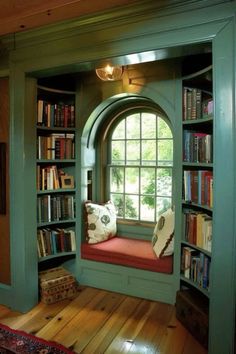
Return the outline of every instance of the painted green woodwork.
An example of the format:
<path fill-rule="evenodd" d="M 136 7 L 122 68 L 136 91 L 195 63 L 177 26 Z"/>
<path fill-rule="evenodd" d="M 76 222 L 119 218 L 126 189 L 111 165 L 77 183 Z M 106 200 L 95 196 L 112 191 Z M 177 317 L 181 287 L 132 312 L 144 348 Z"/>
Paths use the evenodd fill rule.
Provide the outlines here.
<path fill-rule="evenodd" d="M 162 55 L 168 56 L 172 49 L 181 48 L 199 43 L 212 42 L 213 50 L 213 68 L 215 109 L 214 128 L 215 136 L 214 171 L 214 218 L 213 231 L 214 235 L 211 277 L 210 322 L 210 354 L 232 354 L 234 346 L 235 316 L 235 261 L 236 257 L 235 242 L 235 149 L 234 138 L 236 133 L 234 120 L 235 104 L 235 79 L 236 65 L 234 44 L 236 39 L 235 24 L 236 1 L 169 1 L 167 6 L 151 1 L 140 1 L 140 6 L 125 8 L 115 13 L 111 12 L 91 18 L 84 18 L 27 32 L 5 37 L 2 42 L 10 49 L 9 71 L 10 75 L 11 114 L 10 186 L 11 220 L 11 258 L 12 280 L 11 286 L 0 285 L 0 302 L 19 310 L 26 311 L 37 302 L 37 260 L 35 230 L 36 226 L 35 160 L 34 122 L 36 89 L 35 77 L 43 77 L 50 74 L 90 70 L 107 58 L 122 64 L 132 64 L 136 53 L 141 61 L 147 61 Z M 77 235 L 83 232 L 81 219 L 82 211 L 82 201 L 86 196 L 85 190 L 87 174 L 87 165 L 83 154 L 86 150 L 86 138 L 82 131 L 87 118 L 101 101 L 107 98 L 109 91 L 108 87 L 91 103 L 88 94 L 85 94 L 78 83 L 77 91 L 78 133 L 78 162 L 76 167 L 78 182 L 81 187 L 75 192 L 78 202 L 77 215 L 79 219 L 76 227 Z M 176 136 L 174 157 L 175 161 L 181 161 L 181 151 L 178 139 L 181 135 L 181 102 L 180 77 L 171 82 L 161 83 L 174 89 L 170 104 L 165 104 L 165 99 L 158 104 L 165 106 L 166 113 L 171 118 Z M 68 262 L 67 266 L 81 279 L 88 276 L 95 286 L 99 270 L 104 274 L 108 268 L 99 263 L 97 272 L 85 270 L 92 265 L 80 261 L 80 238 L 77 239 L 78 250 L 76 260 Z M 174 264 L 174 274 L 170 277 L 172 291 L 178 286 L 179 276 L 179 257 L 180 223 L 176 222 L 176 246 Z M 175 192 L 176 220 L 181 219 L 181 172 L 180 165 L 176 164 L 174 172 L 175 176 Z M 155 99 L 155 93 L 150 84 L 141 94 Z M 122 267 L 110 267 L 110 273 L 116 273 L 115 279 L 119 278 L 117 271 L 122 272 Z M 135 294 L 136 278 L 132 280 L 131 293 Z M 95 155 L 87 151 L 87 157 L 93 161 Z M 8 69 L 4 61 L 0 75 Z M 125 87 L 119 87 L 117 93 L 126 92 Z M 133 275 L 142 276 L 144 272 L 135 271 Z M 105 288 L 108 277 L 104 276 L 103 283 Z M 141 289 L 145 287 L 144 283 L 138 280 Z M 154 279 L 147 275 L 151 283 Z M 155 51 L 147 55 L 146 51 Z M 127 277 L 131 270 L 127 269 Z M 157 99 L 163 99 L 160 94 Z M 161 281 L 158 274 L 156 279 Z M 128 15 L 124 17 L 126 9 Z M 114 280 L 113 289 L 116 285 Z"/>
<path fill-rule="evenodd" d="M 175 301 L 175 295 L 176 291 L 174 279 L 174 275 L 168 275 L 132 268 L 86 260 L 81 260 L 78 276 L 82 284 L 89 285 L 94 287 L 101 288 L 133 296 L 145 298 L 173 304 Z"/>
<path fill-rule="evenodd" d="M 214 205 L 213 214 L 214 220 L 213 224 L 214 234 L 213 255 L 212 259 L 210 317 L 210 347 L 213 352 L 219 353 L 219 345 L 216 338 L 222 336 L 222 332 L 216 322 L 222 322 L 222 317 L 229 320 L 230 323 L 234 323 L 235 317 L 235 295 L 233 291 L 235 280 L 235 212 L 234 208 L 235 202 L 234 174 L 235 168 L 235 148 L 234 144 L 235 136 L 235 97 L 234 93 L 235 87 L 235 69 L 235 59 L 233 59 L 233 49 L 230 43 L 236 42 L 233 33 L 233 24 L 231 21 L 218 35 L 213 41 L 214 67 L 213 75 L 215 86 L 215 106 L 214 129 L 215 134 L 214 155 Z M 221 346 L 222 352 L 230 353 L 231 344 L 233 332 L 231 328 L 231 331 L 224 333 L 225 341 L 229 344 L 225 347 Z"/>
<path fill-rule="evenodd" d="M 12 286 L 11 296 L 8 297 L 7 304 L 12 307 L 21 309 L 23 311 L 34 305 L 38 298 L 37 291 L 37 287 L 38 281 L 33 275 L 37 274 L 36 251 L 36 239 L 32 238 L 36 225 L 36 188 L 35 184 L 36 178 L 36 171 L 32 168 L 35 163 L 35 153 L 36 149 L 34 116 L 36 108 L 36 99 L 35 80 L 32 79 L 25 82 L 25 77 L 23 72 L 14 67 L 10 82 L 11 87 L 10 91 L 11 97 L 16 99 L 11 104 L 11 128 L 10 137 L 11 141 L 10 162 L 10 199 L 11 211 L 10 215 L 11 225 L 11 242 Z"/>

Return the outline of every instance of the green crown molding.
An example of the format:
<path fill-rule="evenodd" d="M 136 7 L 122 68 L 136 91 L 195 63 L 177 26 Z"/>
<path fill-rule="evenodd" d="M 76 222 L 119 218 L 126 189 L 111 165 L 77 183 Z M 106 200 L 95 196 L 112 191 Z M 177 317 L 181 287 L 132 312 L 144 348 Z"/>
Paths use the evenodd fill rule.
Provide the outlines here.
<path fill-rule="evenodd" d="M 91 28 L 96 31 L 124 24 L 137 23 L 148 18 L 149 20 L 154 19 L 183 12 L 186 12 L 210 6 L 224 4 L 224 10 L 226 10 L 225 5 L 227 3 L 233 3 L 229 0 L 161 0 L 157 1 L 149 0 L 141 0 L 134 3 L 93 14 L 82 16 L 75 19 L 68 20 L 34 29 L 0 37 L 0 46 L 3 45 L 10 50 L 15 50 L 32 45 L 37 41 L 37 44 L 44 43 L 59 39 L 76 35 L 81 35 L 85 33 L 91 32 Z"/>

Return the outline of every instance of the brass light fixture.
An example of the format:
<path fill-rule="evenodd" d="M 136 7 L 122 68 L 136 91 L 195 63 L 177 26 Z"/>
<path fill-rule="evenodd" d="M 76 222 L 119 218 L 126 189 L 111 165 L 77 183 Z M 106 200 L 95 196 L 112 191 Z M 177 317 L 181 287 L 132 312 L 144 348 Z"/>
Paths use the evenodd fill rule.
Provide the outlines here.
<path fill-rule="evenodd" d="M 116 81 L 121 79 L 122 77 L 123 71 L 123 67 L 121 66 L 113 66 L 107 65 L 106 67 L 102 68 L 98 68 L 96 69 L 96 73 L 99 78 L 104 81 Z"/>

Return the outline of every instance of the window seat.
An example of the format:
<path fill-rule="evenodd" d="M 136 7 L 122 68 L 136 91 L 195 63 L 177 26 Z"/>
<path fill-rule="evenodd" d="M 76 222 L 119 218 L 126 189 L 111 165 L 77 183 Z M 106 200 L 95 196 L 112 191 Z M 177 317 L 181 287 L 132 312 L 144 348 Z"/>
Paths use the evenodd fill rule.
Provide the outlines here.
<path fill-rule="evenodd" d="M 107 241 L 95 244 L 82 243 L 81 248 L 81 258 L 94 261 L 103 262 L 121 265 L 156 272 L 162 273 L 171 274 L 173 269 L 173 256 L 168 256 L 161 258 L 157 258 L 152 248 L 151 242 L 146 240 L 134 239 L 117 236 Z"/>

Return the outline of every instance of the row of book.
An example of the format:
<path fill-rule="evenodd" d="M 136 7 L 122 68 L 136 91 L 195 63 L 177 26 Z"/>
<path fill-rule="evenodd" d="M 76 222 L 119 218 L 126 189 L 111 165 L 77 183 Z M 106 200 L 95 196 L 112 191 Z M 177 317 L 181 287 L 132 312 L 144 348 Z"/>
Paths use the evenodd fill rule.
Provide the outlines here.
<path fill-rule="evenodd" d="M 74 219 L 75 215 L 75 200 L 74 195 L 69 194 L 57 195 L 51 195 L 45 194 L 47 195 L 37 196 L 37 223 L 46 223 L 58 221 L 64 221 Z"/>
<path fill-rule="evenodd" d="M 202 253 L 196 250 L 186 246 L 182 248 L 181 261 L 181 272 L 184 277 L 190 280 L 195 283 L 199 287 L 204 289 L 209 290 L 210 265 L 211 261 L 210 257 L 209 257 Z"/>
<path fill-rule="evenodd" d="M 57 159 L 74 159 L 75 157 L 75 147 L 74 134 L 54 133 L 56 134 L 50 134 L 49 136 L 45 136 L 39 135 L 37 138 L 37 158 L 40 159 L 48 159 L 52 160 Z"/>
<path fill-rule="evenodd" d="M 212 97 L 209 97 L 209 94 L 206 95 L 205 91 L 201 90 L 197 88 L 188 87 L 184 87 L 183 90 L 183 120 L 189 120 L 200 119 L 210 117 L 214 116 L 213 115 L 213 101 Z"/>
<path fill-rule="evenodd" d="M 213 172 L 209 170 L 184 170 L 183 177 L 183 200 L 187 202 L 191 202 L 211 208 L 213 207 Z"/>
<path fill-rule="evenodd" d="M 48 127 L 65 127 L 63 128 L 71 127 L 75 127 L 75 105 L 73 104 L 67 104 L 63 103 L 53 104 L 44 100 L 38 100 L 37 109 L 37 125 Z"/>
<path fill-rule="evenodd" d="M 212 217 L 209 215 L 201 212 L 197 212 L 190 210 L 185 210 L 183 214 L 183 225 L 184 229 L 183 232 L 184 240 L 205 250 L 211 252 L 212 246 Z"/>
<path fill-rule="evenodd" d="M 36 174 L 37 172 L 36 179 L 37 191 L 51 190 L 55 190 L 63 188 L 65 188 L 63 181 L 66 176 L 67 176 L 65 172 L 61 169 L 60 168 L 58 169 L 56 165 L 52 165 L 46 166 L 37 165 L 37 169 Z M 72 185 L 71 188 L 74 188 L 74 185 Z"/>
<path fill-rule="evenodd" d="M 69 252 L 76 251 L 76 247 L 75 234 L 74 230 L 56 229 L 57 230 L 45 229 L 38 229 L 37 232 L 37 243 L 38 257 L 40 258 L 51 255 L 55 255 L 62 252 Z"/>
<path fill-rule="evenodd" d="M 213 159 L 213 142 L 212 135 L 193 131 L 185 130 L 183 132 L 183 161 L 185 162 L 208 163 L 212 163 Z"/>

